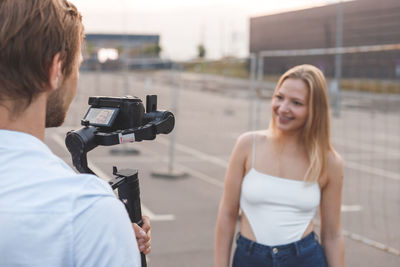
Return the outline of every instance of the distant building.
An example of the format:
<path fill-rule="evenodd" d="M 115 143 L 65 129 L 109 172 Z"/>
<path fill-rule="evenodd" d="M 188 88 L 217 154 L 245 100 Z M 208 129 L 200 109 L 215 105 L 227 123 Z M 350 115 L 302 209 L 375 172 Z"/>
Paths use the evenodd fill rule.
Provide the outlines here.
<path fill-rule="evenodd" d="M 159 67 L 165 67 L 165 61 L 161 60 L 160 57 L 161 48 L 159 43 L 160 37 L 159 35 L 147 35 L 125 34 L 86 34 L 84 53 L 83 51 L 85 60 L 82 69 L 92 69 L 113 70 L 125 67 L 132 69 Z"/>
<path fill-rule="evenodd" d="M 337 4 L 271 15 L 250 18 L 250 53 L 256 53 L 265 50 L 287 50 L 321 48 L 331 48 L 336 46 Z M 357 1 L 343 2 L 343 47 L 389 44 L 400 44 L 400 0 L 358 0 Z M 368 53 L 345 54 L 342 57 L 342 77 L 400 79 L 400 50 Z M 334 55 L 318 56 L 272 57 L 264 58 L 264 74 L 280 74 L 294 65 L 306 63 L 315 65 L 322 69 L 327 76 L 332 76 L 334 67 Z"/>

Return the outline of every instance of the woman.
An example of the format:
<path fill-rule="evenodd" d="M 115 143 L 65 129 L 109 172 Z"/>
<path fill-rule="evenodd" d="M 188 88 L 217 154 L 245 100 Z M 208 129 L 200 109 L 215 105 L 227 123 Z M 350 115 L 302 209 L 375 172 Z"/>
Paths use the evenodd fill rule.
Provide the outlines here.
<path fill-rule="evenodd" d="M 340 218 L 341 196 L 343 180 L 342 160 L 332 146 L 330 140 L 329 110 L 324 76 L 320 70 L 310 65 L 299 65 L 285 72 L 279 81 L 271 102 L 272 112 L 270 124 L 267 130 L 245 133 L 239 137 L 232 153 L 226 174 L 224 191 L 219 210 L 216 229 L 215 250 L 215 267 L 229 267 L 231 249 L 239 211 L 241 209 L 239 232 L 236 237 L 237 245 L 233 260 L 233 267 L 282 266 L 310 267 L 317 266 L 344 266 L 344 241 L 341 228 Z M 313 219 L 319 206 L 320 211 L 321 247 L 313 231 Z"/>

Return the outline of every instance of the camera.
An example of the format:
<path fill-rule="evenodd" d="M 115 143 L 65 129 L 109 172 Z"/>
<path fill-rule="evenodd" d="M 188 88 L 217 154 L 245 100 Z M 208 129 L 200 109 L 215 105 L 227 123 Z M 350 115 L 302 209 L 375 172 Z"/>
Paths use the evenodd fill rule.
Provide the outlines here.
<path fill-rule="evenodd" d="M 142 102 L 139 98 L 131 96 L 117 97 L 112 97 L 98 96 L 90 97 L 88 102 L 90 106 L 81 123 L 84 126 L 78 130 L 67 132 L 65 143 L 72 157 L 72 161 L 75 168 L 82 173 L 96 174 L 88 167 L 87 158 L 87 153 L 99 145 L 108 146 L 132 142 L 139 142 L 143 140 L 151 140 L 155 139 L 157 134 L 168 134 L 173 130 L 175 123 L 174 115 L 168 111 L 157 111 L 157 95 L 146 95 L 146 111 Z M 112 189 L 118 189 L 118 194 L 119 198 L 125 206 L 131 221 L 136 223 L 142 227 L 142 220 L 138 171 L 129 169 L 118 170 L 114 165 L 113 170 L 114 177 L 109 183 Z M 145 255 L 141 253 L 142 267 L 147 267 Z"/>
<path fill-rule="evenodd" d="M 143 140 L 151 140 L 155 139 L 157 134 L 168 134 L 173 130 L 175 122 L 174 115 L 168 111 L 157 111 L 157 95 L 146 95 L 146 111 L 142 102 L 139 98 L 133 96 L 115 97 L 96 96 L 90 97 L 88 103 L 90 106 L 81 123 L 84 127 L 78 130 L 68 132 L 66 138 L 66 145 L 72 156 L 73 164 L 78 171 L 82 173 L 93 173 L 87 165 L 86 153 L 100 145 L 108 146 L 132 142 L 139 142 Z"/>

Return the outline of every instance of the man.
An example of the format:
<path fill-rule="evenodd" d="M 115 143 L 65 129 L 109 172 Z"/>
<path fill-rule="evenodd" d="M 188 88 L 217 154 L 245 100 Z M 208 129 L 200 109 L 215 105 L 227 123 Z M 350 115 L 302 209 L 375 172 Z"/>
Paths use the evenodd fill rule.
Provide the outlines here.
<path fill-rule="evenodd" d="M 78 70 L 82 60 L 81 45 L 83 38 L 83 28 L 80 15 L 76 8 L 66 0 L 0 0 L 0 266 L 31 266 L 35 267 L 56 266 L 140 266 L 139 249 L 146 254 L 150 251 L 150 223 L 145 217 L 143 229 L 136 225 L 132 226 L 123 205 L 114 195 L 108 184 L 92 175 L 77 174 L 65 163 L 53 154 L 43 142 L 46 127 L 56 127 L 62 124 L 76 92 L 78 79 Z"/>

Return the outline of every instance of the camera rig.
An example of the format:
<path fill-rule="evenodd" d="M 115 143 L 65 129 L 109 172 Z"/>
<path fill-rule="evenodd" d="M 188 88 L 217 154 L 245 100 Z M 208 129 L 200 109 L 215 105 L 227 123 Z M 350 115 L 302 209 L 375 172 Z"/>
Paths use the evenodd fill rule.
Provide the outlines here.
<path fill-rule="evenodd" d="M 88 166 L 87 157 L 87 153 L 98 146 L 109 146 L 132 142 L 139 142 L 143 140 L 154 140 L 157 134 L 168 134 L 173 130 L 175 122 L 174 115 L 168 111 L 157 111 L 157 95 L 147 95 L 146 98 L 146 111 L 140 98 L 130 96 L 120 97 L 107 97 L 101 96 L 89 97 L 89 109 L 81 122 L 82 128 L 67 133 L 65 143 L 72 157 L 72 161 L 75 168 L 81 173 L 95 174 Z M 138 171 L 129 169 L 118 170 L 114 165 L 113 170 L 114 178 L 108 182 L 113 189 L 118 189 L 118 194 L 119 198 L 124 204 L 128 212 L 131 222 L 135 222 L 142 227 L 142 220 Z M 143 267 L 147 266 L 145 255 L 141 253 L 142 263 Z"/>

